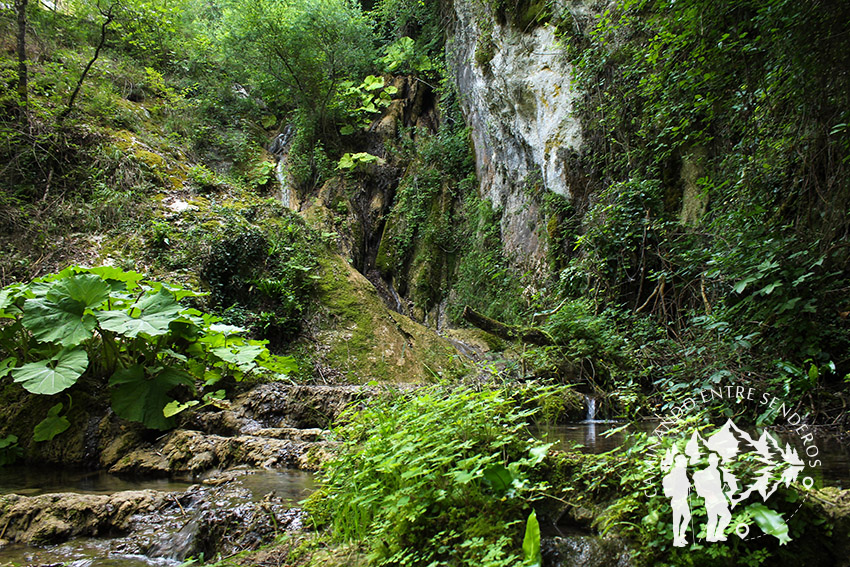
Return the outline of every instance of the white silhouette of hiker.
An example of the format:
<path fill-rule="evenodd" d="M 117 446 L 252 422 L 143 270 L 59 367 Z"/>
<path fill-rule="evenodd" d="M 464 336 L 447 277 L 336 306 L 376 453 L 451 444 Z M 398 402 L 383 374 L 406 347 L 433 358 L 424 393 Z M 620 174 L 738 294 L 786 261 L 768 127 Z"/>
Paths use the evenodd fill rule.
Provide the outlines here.
<path fill-rule="evenodd" d="M 706 511 L 708 516 L 708 523 L 706 527 L 706 541 L 712 542 L 721 541 L 727 541 L 724 532 L 731 521 L 731 515 L 726 495 L 723 490 L 723 483 L 721 479 L 721 472 L 717 467 L 719 459 L 716 453 L 710 453 L 708 458 L 709 462 L 708 467 L 693 474 L 694 487 L 698 495 L 704 498 Z"/>
<path fill-rule="evenodd" d="M 663 479 L 662 483 L 665 496 L 671 499 L 673 518 L 673 528 L 674 538 L 673 545 L 677 547 L 684 547 L 688 544 L 685 535 L 691 516 L 688 501 L 688 496 L 690 485 L 686 470 L 688 459 L 685 455 L 680 454 L 675 457 L 675 463 L 671 470 Z"/>

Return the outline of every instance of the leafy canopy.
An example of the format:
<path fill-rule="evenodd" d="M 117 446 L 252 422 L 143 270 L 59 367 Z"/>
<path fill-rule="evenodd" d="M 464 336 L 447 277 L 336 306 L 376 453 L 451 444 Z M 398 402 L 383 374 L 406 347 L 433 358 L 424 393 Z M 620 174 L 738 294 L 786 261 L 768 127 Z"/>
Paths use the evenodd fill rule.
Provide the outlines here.
<path fill-rule="evenodd" d="M 271 97 L 314 114 L 320 124 L 326 119 L 326 111 L 342 79 L 358 77 L 373 58 L 373 33 L 371 24 L 354 1 L 347 0 L 232 0 L 226 3 L 222 23 L 224 49 L 254 71 L 254 75 Z"/>

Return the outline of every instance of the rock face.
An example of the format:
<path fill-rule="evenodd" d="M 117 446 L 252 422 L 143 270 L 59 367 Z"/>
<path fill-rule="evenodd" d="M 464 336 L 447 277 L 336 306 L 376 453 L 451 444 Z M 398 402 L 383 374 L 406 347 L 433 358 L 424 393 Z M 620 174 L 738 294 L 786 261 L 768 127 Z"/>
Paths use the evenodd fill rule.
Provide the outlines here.
<path fill-rule="evenodd" d="M 29 497 L 16 495 L 0 495 L 0 525 L 6 526 L 0 536 L 0 549 L 10 544 L 49 545 L 56 544 L 80 537 L 104 538 L 96 552 L 103 555 L 122 554 L 139 555 L 181 562 L 188 556 L 203 553 L 210 557 L 217 553 L 228 554 L 266 544 L 283 531 L 301 529 L 303 513 L 272 493 L 261 499 L 253 498 L 251 492 L 231 479 L 219 486 L 193 486 L 182 492 L 164 492 L 149 490 L 118 492 L 112 495 L 59 493 Z M 57 559 L 64 559 L 59 549 Z"/>
<path fill-rule="evenodd" d="M 453 2 L 455 25 L 449 39 L 448 51 L 467 124 L 471 127 L 481 194 L 505 209 L 502 223 L 504 245 L 519 261 L 537 268 L 545 257 L 544 225 L 534 193 L 544 189 L 568 197 L 572 195 L 570 165 L 571 157 L 581 146 L 581 127 L 572 112 L 578 94 L 570 86 L 571 68 L 556 40 L 555 27 L 530 23 L 521 28 L 514 23 L 502 22 L 480 2 Z M 579 4 L 572 3 L 569 10 L 585 10 Z"/>
<path fill-rule="evenodd" d="M 633 564 L 630 558 L 634 551 L 629 548 L 624 540 L 616 538 L 607 538 L 591 535 L 572 535 L 549 538 L 542 543 L 542 553 L 546 564 L 558 567 L 628 567 Z"/>
<path fill-rule="evenodd" d="M 112 461 L 102 460 L 101 464 L 114 474 L 159 476 L 180 475 L 196 476 L 205 471 L 243 465 L 265 468 L 289 468 L 312 470 L 318 467 L 329 444 L 325 439 L 325 430 L 342 411 L 351 404 L 374 395 L 372 389 L 355 386 L 298 386 L 273 383 L 258 386 L 237 398 L 229 410 L 200 412 L 191 416 L 182 428 L 169 433 L 153 443 L 143 443 L 119 455 L 110 453 Z"/>
<path fill-rule="evenodd" d="M 143 512 L 152 512 L 162 506 L 167 494 L 151 490 L 118 492 L 112 495 L 64 494 L 50 494 L 28 497 L 11 494 L 0 497 L 0 520 L 6 527 L 3 536 L 3 543 L 13 543 L 42 544 L 60 542 L 79 535 L 100 536 L 128 530 L 134 515 Z"/>

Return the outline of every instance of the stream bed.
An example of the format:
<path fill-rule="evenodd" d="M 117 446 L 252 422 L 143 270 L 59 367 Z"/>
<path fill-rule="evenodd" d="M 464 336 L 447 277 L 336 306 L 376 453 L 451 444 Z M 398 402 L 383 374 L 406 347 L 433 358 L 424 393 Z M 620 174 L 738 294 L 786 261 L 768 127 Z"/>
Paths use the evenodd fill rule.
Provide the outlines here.
<path fill-rule="evenodd" d="M 125 499 L 105 506 L 110 510 L 139 495 L 142 503 L 128 522 L 129 530 L 114 530 L 108 521 L 95 520 L 105 526 L 96 528 L 96 533 L 72 537 L 66 541 L 52 545 L 30 545 L 14 543 L 0 548 L 0 565 L 68 565 L 74 567 L 107 566 L 173 566 L 201 553 L 209 557 L 220 548 L 210 548 L 211 543 L 231 551 L 252 547 L 282 531 L 300 529 L 302 516 L 297 504 L 314 490 L 313 473 L 291 469 L 264 470 L 239 468 L 201 476 L 199 485 L 182 480 L 120 478 L 101 471 L 66 470 L 24 467 L 0 468 L 0 494 L 15 495 L 37 499 L 43 509 L 33 508 L 29 514 L 40 521 L 44 515 L 60 520 L 69 514 L 65 509 L 56 510 L 51 503 L 61 502 L 74 512 L 78 510 L 95 517 L 103 499 L 113 497 Z M 66 495 L 55 499 L 55 494 Z"/>
<path fill-rule="evenodd" d="M 0 548 L 0 567 L 11 565 L 67 565 L 73 567 L 118 566 L 126 567 L 177 566 L 191 557 L 224 555 L 255 547 L 284 531 L 301 529 L 303 516 L 298 504 L 314 490 L 313 473 L 293 469 L 262 469 L 238 467 L 224 471 L 214 471 L 192 478 L 157 479 L 120 477 L 101 471 L 12 466 L 0 469 L 0 497 L 19 499 L 18 505 L 30 506 L 26 522 L 43 521 L 45 517 L 61 522 L 69 517 L 69 511 L 96 517 L 94 530 L 58 539 L 53 545 L 30 545 L 15 543 Z M 534 434 L 563 448 L 579 446 L 579 450 L 591 453 L 604 453 L 623 445 L 629 432 L 653 432 L 658 423 L 649 421 L 624 426 L 622 422 L 593 419 L 571 424 L 539 426 Z M 850 450 L 847 439 L 833 430 L 814 428 L 822 462 L 823 485 L 850 487 Z M 605 557 L 629 557 L 624 549 L 595 548 L 609 544 L 592 534 L 566 535 L 562 534 L 546 545 L 554 546 L 550 555 L 559 566 L 585 564 L 572 560 L 590 555 Z M 134 505 L 132 515 L 121 522 L 111 517 L 127 503 Z M 8 539 L 16 527 L 7 522 L 0 539 Z M 780 435 L 793 443 L 794 435 L 787 433 Z"/>

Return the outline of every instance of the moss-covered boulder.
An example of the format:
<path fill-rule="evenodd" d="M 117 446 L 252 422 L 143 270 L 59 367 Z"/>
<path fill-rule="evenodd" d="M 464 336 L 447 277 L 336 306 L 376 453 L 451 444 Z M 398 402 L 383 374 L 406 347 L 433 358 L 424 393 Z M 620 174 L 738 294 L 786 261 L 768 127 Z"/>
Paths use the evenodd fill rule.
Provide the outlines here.
<path fill-rule="evenodd" d="M 313 324 L 319 329 L 315 335 L 315 356 L 319 365 L 349 382 L 362 383 L 373 381 L 414 382 L 432 381 L 444 376 L 448 377 L 461 370 L 455 347 L 435 333 L 405 316 L 388 309 L 371 283 L 340 256 L 329 253 L 319 259 L 318 299 L 322 307 Z"/>

